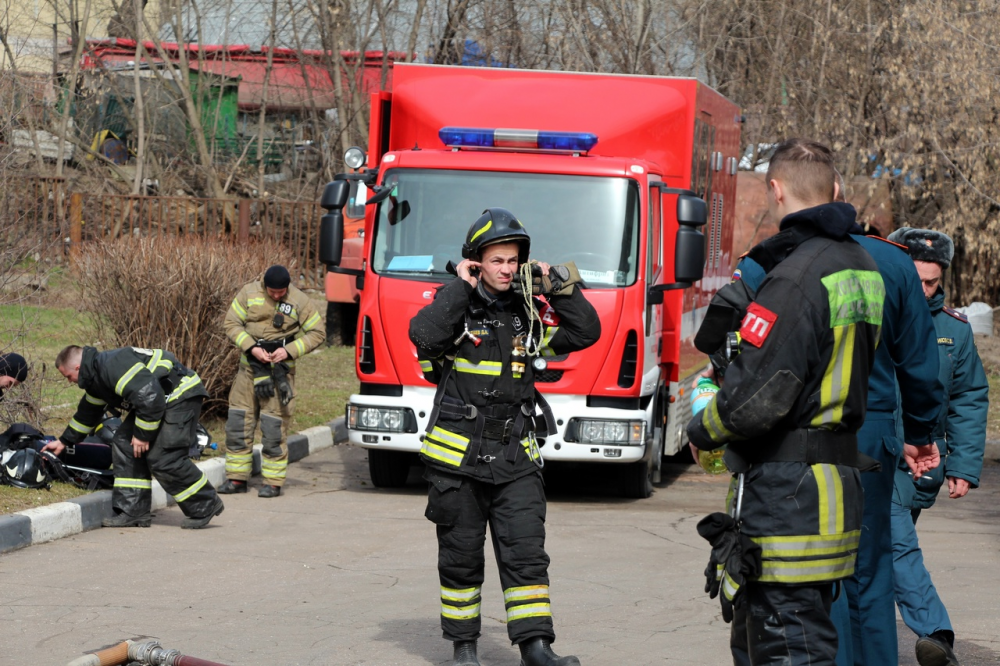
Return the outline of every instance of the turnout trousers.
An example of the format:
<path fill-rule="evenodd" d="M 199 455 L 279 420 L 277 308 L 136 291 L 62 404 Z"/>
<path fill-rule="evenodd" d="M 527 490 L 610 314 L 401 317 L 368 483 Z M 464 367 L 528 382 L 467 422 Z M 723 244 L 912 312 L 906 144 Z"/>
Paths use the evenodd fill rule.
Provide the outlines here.
<path fill-rule="evenodd" d="M 892 506 L 892 524 L 893 560 L 895 577 L 895 599 L 904 623 L 919 637 L 929 635 L 937 631 L 953 631 L 948 613 L 938 594 L 924 563 L 913 518 L 910 510 L 894 502 Z"/>
<path fill-rule="evenodd" d="M 203 398 L 199 397 L 168 404 L 160 428 L 147 453 L 139 458 L 134 457 L 132 444 L 135 416 L 134 411 L 128 414 L 112 439 L 112 450 L 115 479 L 111 503 L 115 512 L 137 517 L 151 512 L 152 476 L 159 481 L 165 492 L 173 497 L 186 517 L 202 518 L 211 514 L 216 504 L 216 491 L 205 475 L 188 457 L 190 445 L 196 441 L 196 431 Z"/>
<path fill-rule="evenodd" d="M 288 458 L 286 439 L 288 423 L 294 412 L 294 398 L 286 405 L 282 406 L 277 394 L 269 398 L 259 398 L 254 394 L 253 374 L 248 365 L 241 365 L 229 395 L 229 407 L 226 428 L 226 474 L 228 479 L 247 482 L 252 474 L 253 453 L 252 449 L 254 436 L 259 423 L 262 443 L 261 470 L 265 484 L 282 487 L 286 477 Z M 294 392 L 294 376 L 290 373 L 287 378 Z"/>
<path fill-rule="evenodd" d="M 441 622 L 444 638 L 450 641 L 476 640 L 480 635 L 481 623 L 480 610 L 485 561 L 484 550 L 487 524 L 491 535 L 506 607 L 508 636 L 514 645 L 536 637 L 555 639 L 550 606 L 547 571 L 549 558 L 544 549 L 546 502 L 541 474 L 533 473 L 510 482 L 497 485 L 465 477 L 428 470 L 429 496 L 426 517 L 436 524 L 439 552 L 438 567 L 440 580 Z"/>
<path fill-rule="evenodd" d="M 895 470 L 902 451 L 902 444 L 897 436 L 894 412 L 868 411 L 865 422 L 858 434 L 858 450 L 881 462 L 881 471 L 861 474 L 864 497 L 862 528 L 854 577 L 843 580 L 844 592 L 834 604 L 832 615 L 840 638 L 836 666 L 882 666 L 898 663 L 898 647 L 896 630 L 891 512 Z"/>
<path fill-rule="evenodd" d="M 744 585 L 745 599 L 739 608 L 734 609 L 730 643 L 734 666 L 834 666 L 837 652 L 837 633 L 830 616 L 834 584 L 796 585 L 762 583 L 751 581 Z"/>

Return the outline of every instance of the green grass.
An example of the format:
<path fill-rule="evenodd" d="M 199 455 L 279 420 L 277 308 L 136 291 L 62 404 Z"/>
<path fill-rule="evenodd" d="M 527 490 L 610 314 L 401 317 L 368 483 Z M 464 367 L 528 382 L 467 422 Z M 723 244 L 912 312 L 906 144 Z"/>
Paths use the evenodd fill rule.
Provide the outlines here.
<path fill-rule="evenodd" d="M 988 439 L 1000 439 L 1000 375 L 994 374 L 990 374 L 988 377 L 990 389 L 990 397 L 988 413 L 987 432 Z"/>

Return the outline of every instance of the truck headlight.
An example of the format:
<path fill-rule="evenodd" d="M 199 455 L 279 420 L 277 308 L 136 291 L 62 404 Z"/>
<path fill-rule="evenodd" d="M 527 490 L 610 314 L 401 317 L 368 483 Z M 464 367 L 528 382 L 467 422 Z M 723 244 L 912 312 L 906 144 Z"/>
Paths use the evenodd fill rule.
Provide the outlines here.
<path fill-rule="evenodd" d="M 637 446 L 645 443 L 645 437 L 646 425 L 645 421 L 603 420 L 574 418 L 569 421 L 565 437 L 565 441 L 586 444 L 613 445 L 625 446 Z"/>
<path fill-rule="evenodd" d="M 412 410 L 408 408 L 380 407 L 363 406 L 348 404 L 346 411 L 346 420 L 348 429 L 384 432 L 416 432 L 416 419 Z"/>

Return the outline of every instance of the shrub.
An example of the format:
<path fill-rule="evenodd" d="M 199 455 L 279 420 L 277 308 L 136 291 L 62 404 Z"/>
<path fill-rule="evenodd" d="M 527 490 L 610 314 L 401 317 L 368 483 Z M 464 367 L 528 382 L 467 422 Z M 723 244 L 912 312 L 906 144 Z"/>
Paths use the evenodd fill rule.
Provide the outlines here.
<path fill-rule="evenodd" d="M 86 308 L 96 315 L 99 336 L 106 348 L 129 346 L 166 349 L 172 352 L 186 365 L 199 373 L 209 394 L 203 413 L 225 410 L 229 388 L 238 368 L 238 351 L 223 331 L 223 319 L 235 295 L 244 284 L 261 275 L 270 264 L 283 263 L 295 275 L 288 249 L 268 241 L 245 244 L 193 238 L 161 237 L 157 238 L 125 238 L 96 244 L 85 249 L 78 264 L 80 285 Z"/>

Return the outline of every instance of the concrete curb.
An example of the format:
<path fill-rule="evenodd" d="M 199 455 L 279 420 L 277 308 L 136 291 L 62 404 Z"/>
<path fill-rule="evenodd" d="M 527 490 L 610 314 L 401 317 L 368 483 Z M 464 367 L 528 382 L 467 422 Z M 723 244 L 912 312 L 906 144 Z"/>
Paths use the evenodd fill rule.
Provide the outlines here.
<path fill-rule="evenodd" d="M 57 539 L 101 527 L 102 519 L 112 515 L 111 490 L 103 490 L 66 501 L 31 509 L 0 517 L 0 553 L 6 552 Z M 343 416 L 323 426 L 317 426 L 288 437 L 289 463 L 303 459 L 315 452 L 347 440 L 347 432 Z M 225 481 L 225 459 L 220 457 L 196 463 L 215 487 Z M 175 503 L 172 497 L 167 495 L 158 482 L 153 480 L 152 510 L 159 510 Z M 254 447 L 253 475 L 260 474 L 260 444 Z"/>

